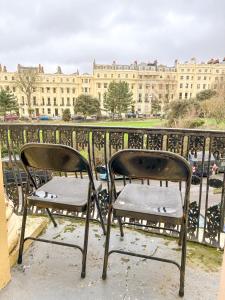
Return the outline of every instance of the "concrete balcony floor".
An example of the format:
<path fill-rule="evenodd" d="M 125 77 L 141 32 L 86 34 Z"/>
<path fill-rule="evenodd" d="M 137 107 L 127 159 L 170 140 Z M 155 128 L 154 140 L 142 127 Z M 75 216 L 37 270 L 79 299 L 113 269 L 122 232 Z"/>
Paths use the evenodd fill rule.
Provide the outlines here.
<path fill-rule="evenodd" d="M 109 259 L 108 277 L 105 282 L 101 278 L 105 239 L 98 224 L 90 223 L 90 230 L 86 278 L 81 280 L 81 254 L 79 250 L 61 246 L 35 242 L 24 255 L 23 264 L 20 266 L 16 265 L 12 270 L 12 282 L 0 292 L 0 300 L 34 300 L 45 299 L 49 300 L 94 299 L 180 299 L 178 295 L 179 281 L 179 273 L 176 266 L 151 260 L 147 260 L 135 257 L 112 254 Z M 188 243 L 185 291 L 184 299 L 198 300 L 203 299 L 216 299 L 219 285 L 219 272 L 223 254 L 220 251 L 192 243 Z M 173 258 L 180 262 L 180 250 L 175 239 L 158 236 L 126 228 L 125 237 L 121 240 L 118 227 L 113 227 L 111 233 L 111 248 L 128 249 L 148 255 L 152 254 L 166 258 Z M 84 222 L 68 219 L 56 218 L 59 226 L 55 229 L 51 223 L 41 237 L 83 245 Z"/>

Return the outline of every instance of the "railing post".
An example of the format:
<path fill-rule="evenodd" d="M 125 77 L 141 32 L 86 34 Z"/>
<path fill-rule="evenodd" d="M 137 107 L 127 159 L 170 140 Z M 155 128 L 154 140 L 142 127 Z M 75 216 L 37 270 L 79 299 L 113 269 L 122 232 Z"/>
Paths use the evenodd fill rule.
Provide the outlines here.
<path fill-rule="evenodd" d="M 9 253 L 7 237 L 7 233 L 6 214 L 6 210 L 4 193 L 3 180 L 2 168 L 1 155 L 1 147 L 0 149 L 0 289 L 4 287 L 10 280 L 11 279 L 10 270 Z"/>

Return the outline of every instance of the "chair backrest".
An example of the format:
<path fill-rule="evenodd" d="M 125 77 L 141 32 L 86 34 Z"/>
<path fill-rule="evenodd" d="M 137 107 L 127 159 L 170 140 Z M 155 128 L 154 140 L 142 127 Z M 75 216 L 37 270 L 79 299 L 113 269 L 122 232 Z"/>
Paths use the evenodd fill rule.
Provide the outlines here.
<path fill-rule="evenodd" d="M 166 151 L 141 150 L 133 149 L 129 149 L 127 150 L 122 150 L 113 155 L 109 163 L 109 169 L 111 177 L 112 173 L 125 176 L 131 178 L 153 179 L 157 180 L 180 181 L 186 181 L 190 180 L 192 174 L 192 170 L 190 165 L 184 158 L 179 155 Z"/>
<path fill-rule="evenodd" d="M 68 172 L 80 172 L 84 171 L 91 173 L 88 161 L 76 150 L 68 146 L 57 144 L 28 143 L 21 148 L 20 155 L 21 160 L 27 170 L 29 167 L 38 169 L 55 171 Z"/>

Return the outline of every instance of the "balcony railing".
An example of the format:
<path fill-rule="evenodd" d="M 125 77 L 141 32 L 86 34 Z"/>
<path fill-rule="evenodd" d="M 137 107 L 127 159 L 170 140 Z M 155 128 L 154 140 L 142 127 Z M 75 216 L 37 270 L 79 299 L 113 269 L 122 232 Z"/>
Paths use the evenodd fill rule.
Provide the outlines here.
<path fill-rule="evenodd" d="M 83 153 L 89 161 L 97 179 L 96 167 L 100 165 L 107 165 L 112 154 L 121 149 L 127 148 L 161 150 L 165 150 L 177 153 L 190 160 L 190 156 L 196 158 L 200 152 L 202 159 L 198 164 L 198 172 L 193 176 L 190 200 L 190 204 L 188 224 L 188 239 L 218 247 L 221 247 L 221 234 L 224 230 L 225 185 L 225 131 L 212 131 L 185 129 L 145 128 L 110 127 L 90 126 L 58 125 L 14 124 L 2 124 L 0 127 L 0 139 L 3 155 L 8 156 L 9 163 L 9 167 L 13 172 L 14 180 L 8 181 L 6 166 L 4 171 L 5 177 L 5 186 L 8 196 L 14 201 L 16 212 L 21 213 L 25 190 L 25 185 L 22 179 L 16 173 L 19 168 L 18 163 L 18 155 L 19 149 L 23 144 L 28 142 L 59 143 L 71 146 L 77 149 Z M 103 211 L 106 216 L 107 212 L 108 192 L 109 182 L 106 181 L 105 188 L 99 195 Z M 220 173 L 213 175 L 212 169 L 216 170 L 215 165 Z M 126 184 L 127 179 L 123 179 L 120 184 Z M 162 233 L 169 234 L 167 230 L 162 230 Z M 147 230 L 156 230 L 151 228 Z"/>

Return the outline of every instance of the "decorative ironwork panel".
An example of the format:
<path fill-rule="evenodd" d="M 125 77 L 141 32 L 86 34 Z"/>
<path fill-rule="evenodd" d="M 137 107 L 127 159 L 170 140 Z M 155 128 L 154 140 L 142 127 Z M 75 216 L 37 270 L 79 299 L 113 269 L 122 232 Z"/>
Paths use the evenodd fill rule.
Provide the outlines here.
<path fill-rule="evenodd" d="M 124 137 L 123 132 L 110 132 L 109 135 L 110 142 L 110 146 L 115 150 L 117 151 L 118 150 L 123 148 L 124 142 Z"/>
<path fill-rule="evenodd" d="M 92 132 L 92 136 L 93 146 L 95 147 L 99 150 L 102 150 L 100 149 L 104 148 L 105 144 L 105 132 L 103 131 L 94 131 Z"/>
<path fill-rule="evenodd" d="M 51 128 L 45 127 L 43 128 L 42 129 L 42 135 L 43 143 L 56 143 L 56 128 Z"/>
<path fill-rule="evenodd" d="M 8 131 L 7 127 L 3 126 L 2 128 L 0 125 L 0 143 L 2 147 L 3 145 L 7 144 L 8 135 Z"/>
<path fill-rule="evenodd" d="M 16 183 L 17 182 L 13 182 L 15 183 L 7 184 L 5 186 L 6 193 L 9 199 L 13 202 L 14 206 L 14 210 L 17 212 L 19 209 L 19 194 L 18 187 Z"/>
<path fill-rule="evenodd" d="M 24 144 L 24 128 L 20 126 L 18 126 L 10 128 L 10 139 L 12 144 L 18 147 Z"/>
<path fill-rule="evenodd" d="M 29 143 L 36 143 L 40 142 L 39 129 L 38 127 L 30 127 L 32 126 L 26 128 L 26 141 Z"/>
<path fill-rule="evenodd" d="M 128 148 L 138 149 L 142 149 L 143 147 L 143 134 L 139 132 L 130 132 L 132 133 L 128 133 Z"/>
<path fill-rule="evenodd" d="M 197 156 L 197 152 L 199 151 L 203 151 L 205 143 L 205 137 L 203 136 L 195 136 L 197 135 L 193 136 L 193 135 L 189 137 L 189 149 L 190 153 L 195 155 L 196 156 Z"/>
<path fill-rule="evenodd" d="M 62 128 L 60 128 L 59 133 L 59 140 L 60 144 L 66 145 L 69 146 L 71 146 L 72 148 L 73 144 L 73 138 L 72 140 L 73 131 L 72 129 Z"/>
<path fill-rule="evenodd" d="M 223 159 L 225 156 L 225 137 L 213 137 L 212 140 L 212 153 L 213 153 L 215 158 L 218 159 L 222 157 Z"/>
<path fill-rule="evenodd" d="M 161 134 L 149 134 L 151 133 L 147 134 L 147 149 L 154 150 L 161 150 L 163 146 L 163 135 Z"/>
<path fill-rule="evenodd" d="M 214 245 L 218 244 L 218 238 L 220 231 L 220 203 L 219 205 L 215 205 L 208 208 L 206 212 L 206 226 L 204 234 L 204 238 L 207 239 L 209 239 L 209 243 Z"/>
<path fill-rule="evenodd" d="M 189 208 L 188 217 L 188 221 L 187 228 L 189 237 L 193 238 L 196 237 L 196 231 L 198 227 L 198 221 L 200 212 L 199 211 L 199 207 L 196 201 L 194 201 L 190 203 Z"/>
<path fill-rule="evenodd" d="M 108 212 L 109 196 L 109 195 L 106 189 L 104 189 L 98 193 L 98 199 L 99 203 L 103 218 L 106 219 Z"/>
<path fill-rule="evenodd" d="M 76 142 L 77 148 L 79 147 L 83 149 L 88 146 L 89 140 L 89 131 L 87 130 L 76 130 Z"/>
<path fill-rule="evenodd" d="M 167 150 L 168 150 L 175 153 L 182 153 L 183 145 L 183 143 L 184 135 L 178 134 L 169 134 L 167 137 Z"/>

